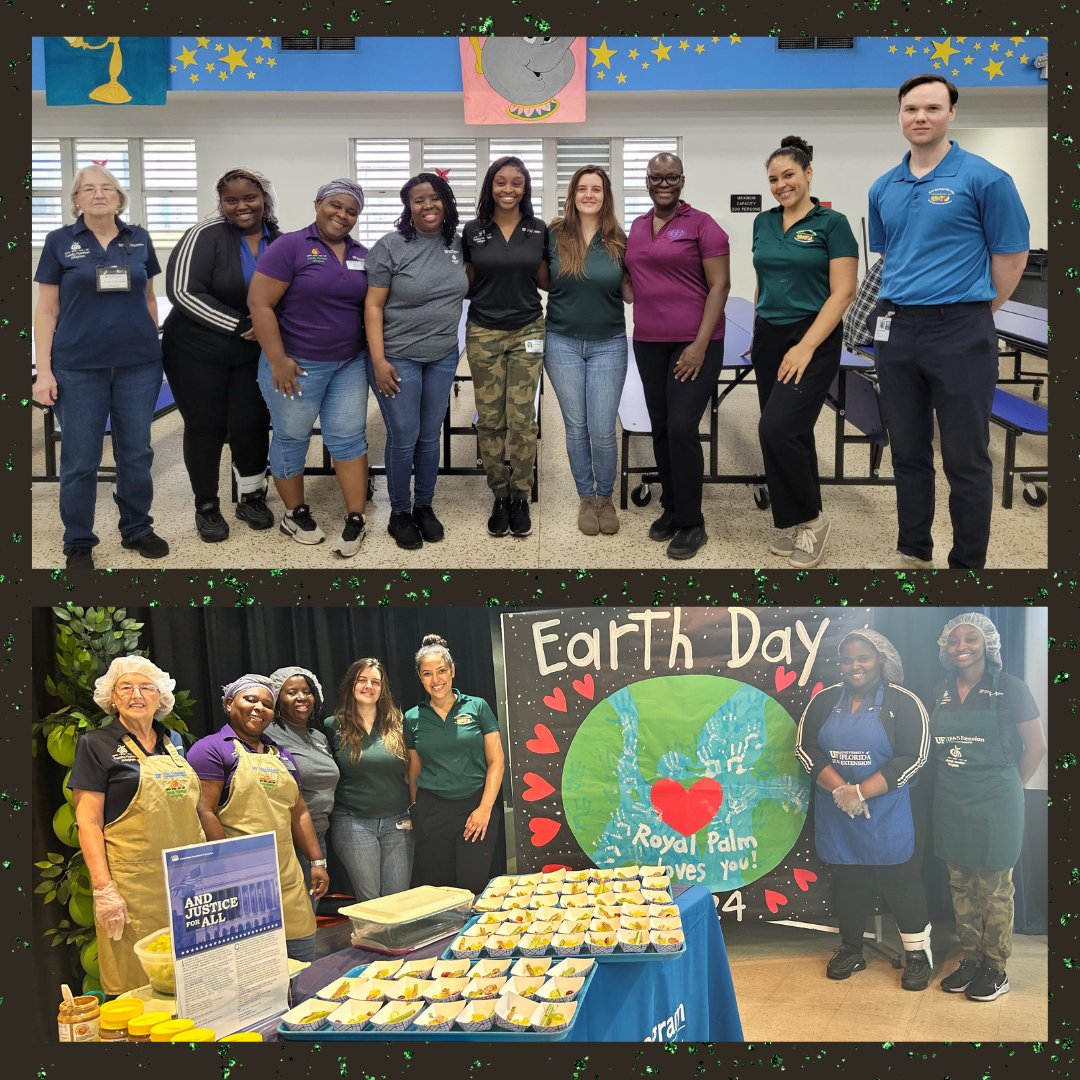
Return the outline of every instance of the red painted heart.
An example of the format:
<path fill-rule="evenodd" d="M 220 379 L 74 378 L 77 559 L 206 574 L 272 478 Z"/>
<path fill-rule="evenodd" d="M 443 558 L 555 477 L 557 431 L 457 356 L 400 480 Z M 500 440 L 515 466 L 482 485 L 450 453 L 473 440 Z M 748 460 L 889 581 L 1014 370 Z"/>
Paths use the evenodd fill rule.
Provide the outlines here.
<path fill-rule="evenodd" d="M 819 693 L 824 689 L 822 681 L 817 681 L 811 691 L 811 701 Z"/>
<path fill-rule="evenodd" d="M 525 772 L 523 779 L 529 786 L 522 794 L 522 799 L 530 802 L 542 800 L 553 793 L 555 789 L 548 781 L 541 776 L 533 772 Z"/>
<path fill-rule="evenodd" d="M 766 904 L 771 913 L 776 914 L 779 906 L 788 904 L 787 896 L 769 889 L 765 889 L 765 898 Z"/>
<path fill-rule="evenodd" d="M 535 753 L 544 754 L 558 753 L 559 748 L 550 729 L 545 724 L 535 724 L 534 728 L 535 738 L 526 741 L 526 747 Z"/>
<path fill-rule="evenodd" d="M 594 680 L 591 673 L 586 673 L 582 680 L 574 680 L 572 684 L 574 689 L 582 696 L 590 700 L 594 698 Z"/>
<path fill-rule="evenodd" d="M 651 802 L 663 821 L 674 830 L 688 836 L 693 834 L 709 823 L 723 801 L 722 787 L 715 779 L 707 777 L 698 780 L 687 790 L 676 780 L 669 778 L 660 779 L 653 784 L 650 793 Z"/>
<path fill-rule="evenodd" d="M 781 664 L 775 671 L 774 675 L 775 687 L 778 692 L 787 688 L 797 677 L 797 673 L 793 670 L 789 672 Z"/>
<path fill-rule="evenodd" d="M 818 878 L 817 874 L 807 869 L 796 868 L 793 872 L 793 876 L 796 884 L 804 892 L 808 891 L 809 884 L 815 882 Z"/>
<path fill-rule="evenodd" d="M 547 845 L 561 829 L 561 823 L 552 819 L 542 817 L 530 819 L 529 824 L 531 835 L 530 840 L 533 847 L 542 847 Z"/>
<path fill-rule="evenodd" d="M 544 703 L 550 708 L 555 711 L 562 712 L 566 712 L 566 699 L 562 688 L 556 687 L 552 694 L 548 695 L 543 698 Z"/>

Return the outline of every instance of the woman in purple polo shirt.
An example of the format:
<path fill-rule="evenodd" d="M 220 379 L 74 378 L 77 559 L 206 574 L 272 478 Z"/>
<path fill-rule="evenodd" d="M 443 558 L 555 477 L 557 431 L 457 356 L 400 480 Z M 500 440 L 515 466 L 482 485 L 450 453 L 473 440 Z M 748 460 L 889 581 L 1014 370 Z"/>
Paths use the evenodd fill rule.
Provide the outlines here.
<path fill-rule="evenodd" d="M 344 177 L 323 185 L 315 197 L 316 220 L 307 228 L 282 235 L 260 259 L 249 289 L 248 304 L 255 333 L 263 351 L 259 363 L 259 384 L 271 416 L 270 469 L 285 509 L 279 528 L 301 544 L 316 545 L 325 539 L 304 498 L 304 465 L 311 433 L 318 418 L 325 447 L 330 453 L 345 502 L 345 525 L 332 550 L 345 558 L 357 554 L 364 535 L 368 477 L 366 419 L 368 387 L 363 312 L 367 283 L 365 264 L 368 249 L 349 236 L 365 203 L 361 187 Z"/>
<path fill-rule="evenodd" d="M 728 236 L 708 214 L 698 211 L 680 198 L 684 183 L 683 164 L 677 156 L 663 152 L 649 160 L 646 179 L 653 209 L 635 220 L 628 235 L 625 264 L 630 277 L 634 308 L 633 346 L 650 418 L 655 456 L 662 487 L 662 512 L 649 529 L 650 539 L 668 542 L 666 555 L 675 559 L 690 558 L 708 541 L 701 510 L 704 460 L 697 429 L 717 380 L 723 358 L 724 308 L 730 287 Z"/>

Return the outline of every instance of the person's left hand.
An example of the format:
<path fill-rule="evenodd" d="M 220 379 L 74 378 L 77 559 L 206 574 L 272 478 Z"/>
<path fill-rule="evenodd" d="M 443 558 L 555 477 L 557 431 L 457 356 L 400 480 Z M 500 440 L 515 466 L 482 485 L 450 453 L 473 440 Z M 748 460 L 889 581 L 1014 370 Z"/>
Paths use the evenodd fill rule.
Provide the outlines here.
<path fill-rule="evenodd" d="M 243 340 L 249 341 L 253 341 L 257 340 L 254 328 L 249 328 L 242 332 L 240 336 Z"/>
<path fill-rule="evenodd" d="M 326 868 L 322 867 L 310 866 L 310 879 L 311 887 L 308 892 L 317 898 L 320 898 L 325 895 L 329 887 L 329 878 Z"/>
<path fill-rule="evenodd" d="M 696 380 L 705 358 L 705 348 L 692 343 L 684 349 L 674 367 L 674 375 L 676 380 L 682 382 Z"/>
<path fill-rule="evenodd" d="M 463 835 L 465 840 L 473 842 L 484 839 L 488 825 L 491 811 L 479 805 L 469 816 L 466 822 Z"/>
<path fill-rule="evenodd" d="M 787 383 L 793 378 L 796 385 L 798 385 L 805 370 L 813 357 L 813 350 L 800 341 L 791 347 L 785 354 L 778 370 L 777 378 L 780 383 Z"/>
<path fill-rule="evenodd" d="M 832 793 L 835 804 L 841 811 L 853 816 L 856 812 L 860 812 L 863 801 L 857 790 L 857 786 L 853 784 L 843 784 L 834 789 Z"/>

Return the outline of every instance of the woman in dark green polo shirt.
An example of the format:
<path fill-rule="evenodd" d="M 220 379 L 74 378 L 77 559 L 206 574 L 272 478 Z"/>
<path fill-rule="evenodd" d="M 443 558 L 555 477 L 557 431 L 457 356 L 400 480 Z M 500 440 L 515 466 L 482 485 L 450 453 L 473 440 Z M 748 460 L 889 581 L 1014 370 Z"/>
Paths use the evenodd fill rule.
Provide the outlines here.
<path fill-rule="evenodd" d="M 759 435 L 775 526 L 792 534 L 775 538 L 769 549 L 800 569 L 821 563 L 831 526 L 822 511 L 814 428 L 840 363 L 842 344 L 842 317 L 855 295 L 858 247 L 846 218 L 810 197 L 812 148 L 801 138 L 788 135 L 766 161 L 769 186 L 779 205 L 756 216 L 753 232 L 753 262 L 757 276 L 756 313 L 751 354 L 761 409 Z"/>
<path fill-rule="evenodd" d="M 501 824 L 501 787 L 504 768 L 504 754 L 496 717 L 485 700 L 462 693 L 453 686 L 455 667 L 445 641 L 437 635 L 426 635 L 416 655 L 417 672 L 429 700 L 406 712 L 404 729 L 408 760 L 408 782 L 413 803 L 413 820 L 416 836 L 414 885 L 449 885 L 479 893 L 490 878 L 492 859 Z"/>
<path fill-rule="evenodd" d="M 406 756 L 401 712 L 392 695 L 385 667 L 375 658 L 360 658 L 349 667 L 341 682 L 334 716 L 326 720 L 325 729 L 340 775 L 329 825 L 333 847 L 348 872 L 357 901 L 364 901 L 406 890 L 410 884 L 413 856 L 413 832 L 408 810 L 410 799 L 406 775 Z"/>

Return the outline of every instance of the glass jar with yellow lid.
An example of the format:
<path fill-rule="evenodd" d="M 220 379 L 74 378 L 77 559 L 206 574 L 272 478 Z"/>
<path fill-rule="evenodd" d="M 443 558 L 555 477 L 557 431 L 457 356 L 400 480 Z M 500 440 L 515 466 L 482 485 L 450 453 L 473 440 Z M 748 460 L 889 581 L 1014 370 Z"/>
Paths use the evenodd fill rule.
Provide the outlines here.
<path fill-rule="evenodd" d="M 147 1043 L 151 1042 L 150 1033 L 152 1028 L 171 1019 L 173 1014 L 165 1011 L 153 1011 L 142 1013 L 128 1021 L 128 1041 L 135 1043 Z"/>
<path fill-rule="evenodd" d="M 122 998 L 103 1003 L 100 1008 L 99 1029 L 99 1041 L 104 1042 L 111 1041 L 124 1042 L 128 1041 L 128 1025 L 131 1020 L 144 1012 L 144 1002 L 137 998 Z"/>
<path fill-rule="evenodd" d="M 195 1028 L 194 1020 L 185 1018 L 175 1018 L 159 1024 L 152 1028 L 150 1032 L 150 1042 L 171 1042 L 174 1036 Z"/>
<path fill-rule="evenodd" d="M 171 1041 L 176 1042 L 188 1043 L 207 1042 L 216 1042 L 216 1037 L 215 1032 L 211 1029 L 203 1027 L 192 1027 L 178 1034 L 174 1035 Z"/>
<path fill-rule="evenodd" d="M 223 1043 L 242 1042 L 262 1042 L 263 1040 L 261 1033 L 253 1031 L 241 1031 L 223 1037 L 218 1041 Z"/>

